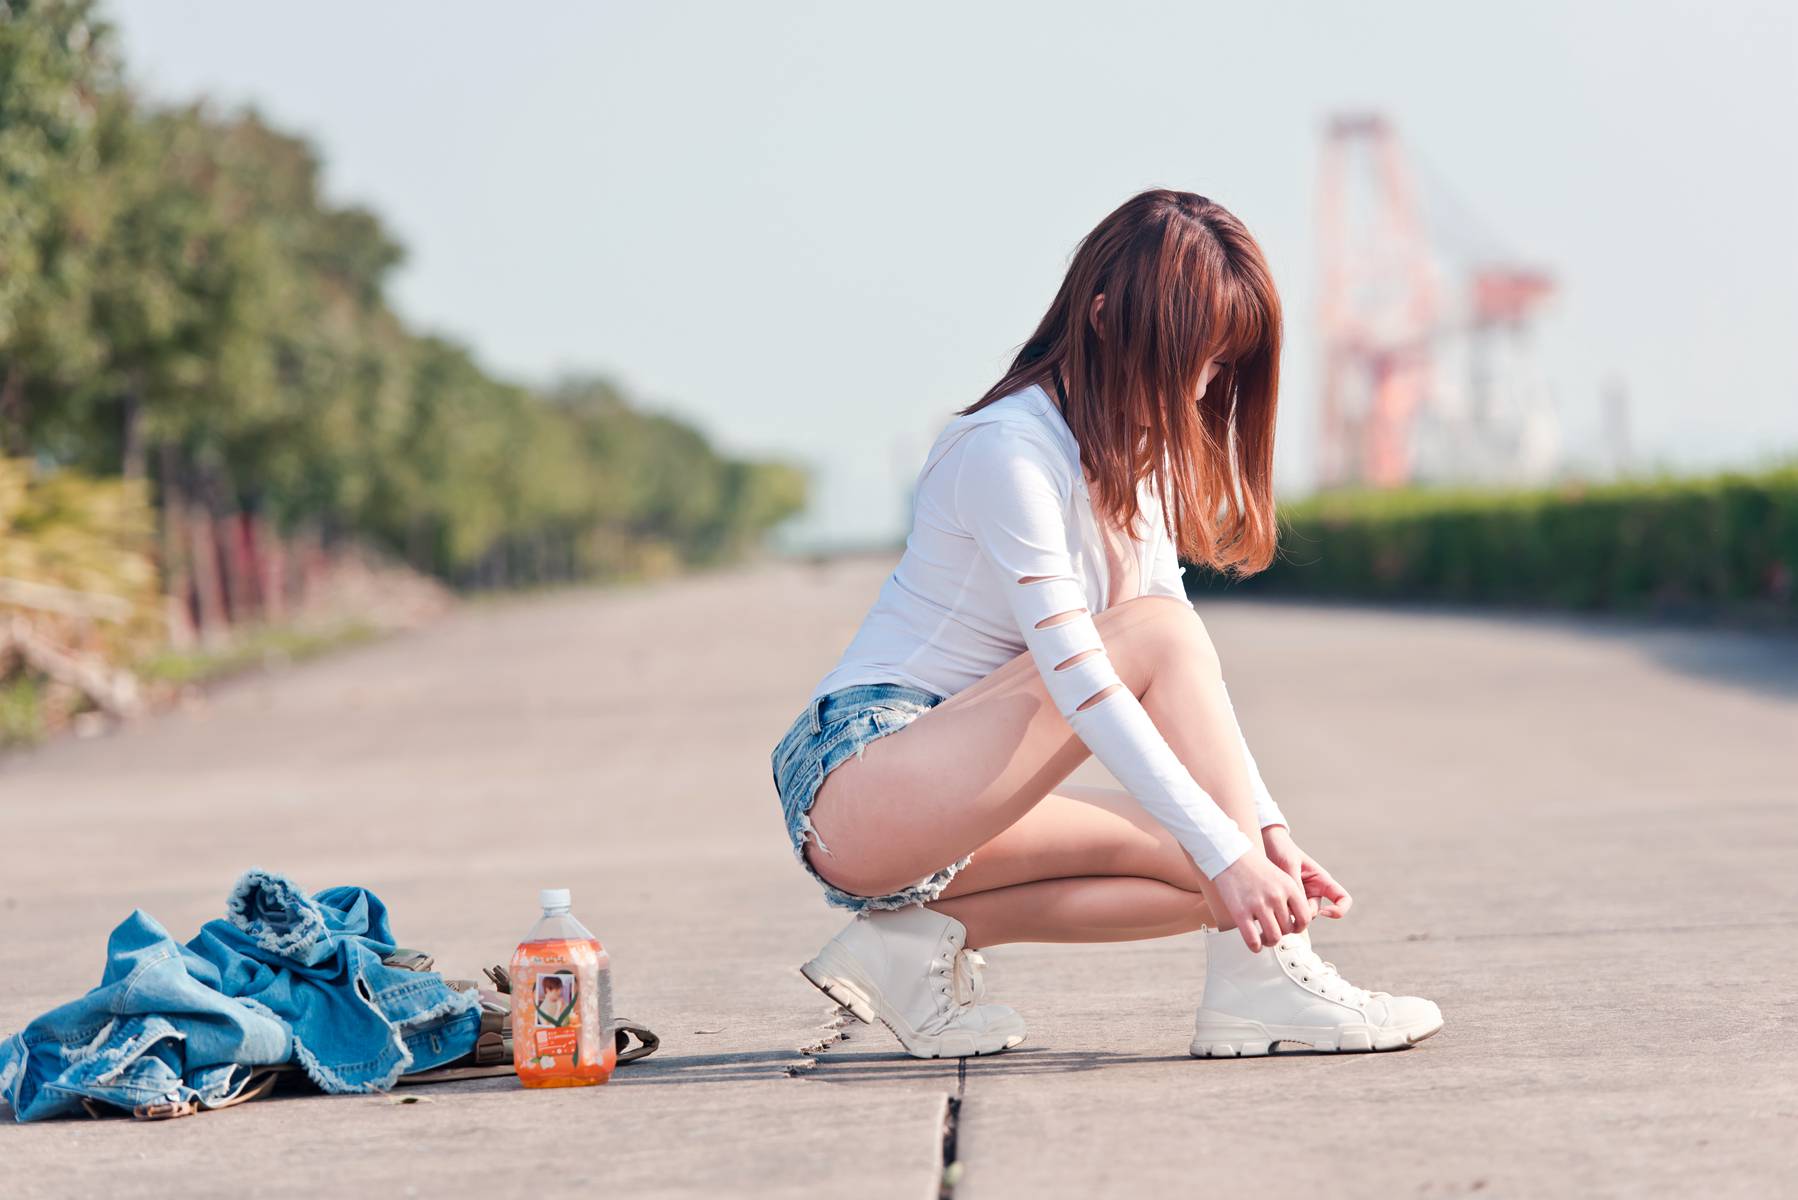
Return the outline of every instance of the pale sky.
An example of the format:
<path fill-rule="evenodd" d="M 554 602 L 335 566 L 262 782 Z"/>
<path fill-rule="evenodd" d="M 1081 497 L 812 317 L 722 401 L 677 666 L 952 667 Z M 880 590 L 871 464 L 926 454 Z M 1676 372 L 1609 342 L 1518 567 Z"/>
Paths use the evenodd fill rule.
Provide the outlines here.
<path fill-rule="evenodd" d="M 1335 109 L 1378 109 L 1395 121 L 1405 145 L 1515 256 L 1553 271 L 1561 286 L 1536 335 L 1571 453 L 1597 452 L 1601 386 L 1622 380 L 1639 457 L 1692 470 L 1798 453 L 1798 22 L 1789 3 L 1116 3 L 469 3 L 464 0 L 252 6 L 231 0 L 111 0 L 132 78 L 153 97 L 248 102 L 322 149 L 331 196 L 373 206 L 410 250 L 393 298 L 410 320 L 468 342 L 491 371 L 530 383 L 575 370 L 614 375 L 649 406 L 689 417 L 730 452 L 790 455 L 816 471 L 816 508 L 788 537 L 809 542 L 897 537 L 911 480 L 941 424 L 987 388 L 1046 307 L 1077 239 L 1130 193 L 1159 184 L 1204 193 L 1235 211 L 1266 249 L 1289 322 L 1275 484 L 1291 497 L 1311 488 L 1316 412 L 1314 192 L 1322 121 Z"/>

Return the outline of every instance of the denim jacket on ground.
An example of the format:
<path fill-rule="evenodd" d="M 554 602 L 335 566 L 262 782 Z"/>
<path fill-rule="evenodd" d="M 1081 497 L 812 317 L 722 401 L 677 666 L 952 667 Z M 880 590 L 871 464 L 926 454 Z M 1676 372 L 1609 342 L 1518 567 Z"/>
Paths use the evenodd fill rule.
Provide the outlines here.
<path fill-rule="evenodd" d="M 83 1096 L 129 1109 L 142 1104 L 196 1100 L 210 1106 L 238 1094 L 256 1067 L 295 1061 L 327 1092 L 365 1092 L 390 1088 L 402 1073 L 428 1070 L 471 1051 L 479 1031 L 479 995 L 450 989 L 438 974 L 390 968 L 380 961 L 396 947 L 382 901 L 360 887 L 333 887 L 310 896 L 283 875 L 252 868 L 237 881 L 228 899 L 226 917 L 210 921 L 185 945 L 178 944 L 154 918 L 137 909 L 110 934 L 103 981 L 83 997 L 52 1009 L 0 1044 L 0 1095 L 20 1122 L 80 1111 Z"/>

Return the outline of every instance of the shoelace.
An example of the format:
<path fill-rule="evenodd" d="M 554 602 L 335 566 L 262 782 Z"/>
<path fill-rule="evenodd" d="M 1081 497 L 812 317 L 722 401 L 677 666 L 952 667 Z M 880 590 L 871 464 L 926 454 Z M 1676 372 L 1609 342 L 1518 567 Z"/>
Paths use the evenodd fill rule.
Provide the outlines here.
<path fill-rule="evenodd" d="M 1328 996 L 1334 983 L 1334 998 L 1363 1007 L 1377 996 L 1383 996 L 1388 993 L 1370 991 L 1352 984 L 1340 975 L 1333 963 L 1324 960 L 1305 942 L 1294 940 L 1288 948 L 1295 965 L 1301 969 L 1301 978 L 1308 975 L 1313 981 L 1318 981 Z"/>
<path fill-rule="evenodd" d="M 953 958 L 951 982 L 953 999 L 958 1006 L 980 1003 L 986 997 L 982 973 L 986 964 L 985 960 L 977 951 L 964 947 Z"/>

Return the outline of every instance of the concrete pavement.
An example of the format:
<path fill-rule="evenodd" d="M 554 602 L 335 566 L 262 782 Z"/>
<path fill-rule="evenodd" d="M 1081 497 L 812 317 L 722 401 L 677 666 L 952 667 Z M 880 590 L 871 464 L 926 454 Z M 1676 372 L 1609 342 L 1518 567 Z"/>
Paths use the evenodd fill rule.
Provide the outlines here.
<path fill-rule="evenodd" d="M 1204 964 L 1196 937 L 1099 947 L 1013 946 L 989 950 L 989 988 L 1031 1022 L 1028 1043 L 994 1059 L 924 1064 L 867 1028 L 809 1056 L 831 1009 L 793 970 L 841 923 L 790 857 L 768 775 L 767 753 L 864 613 L 891 561 L 770 565 L 646 587 L 552 593 L 464 610 L 430 629 L 219 689 L 206 704 L 91 742 L 67 741 L 0 761 L 0 1033 L 96 984 L 107 931 L 137 905 L 183 937 L 220 912 L 227 887 L 249 864 L 281 869 L 309 888 L 357 882 L 389 902 L 398 935 L 461 977 L 504 959 L 532 919 L 536 888 L 562 884 L 614 955 L 618 1009 L 658 1030 L 664 1047 L 602 1088 L 526 1094 L 510 1078 L 410 1090 L 428 1103 L 294 1094 L 165 1124 L 114 1120 L 0 1126 L 5 1196 L 313 1194 L 515 1195 L 600 1186 L 615 1195 L 936 1196 L 945 1101 L 957 1098 L 955 1197 L 1332 1192 L 1342 1196 L 1771 1194 L 1798 1170 L 1791 933 L 1797 918 L 1798 639 L 1608 623 L 1201 600 L 1248 736 L 1296 834 L 1357 896 L 1351 917 L 1319 926 L 1315 943 L 1354 983 L 1434 997 L 1448 1017 L 1443 1033 L 1403 1053 L 1197 1062 L 1184 1051 Z"/>

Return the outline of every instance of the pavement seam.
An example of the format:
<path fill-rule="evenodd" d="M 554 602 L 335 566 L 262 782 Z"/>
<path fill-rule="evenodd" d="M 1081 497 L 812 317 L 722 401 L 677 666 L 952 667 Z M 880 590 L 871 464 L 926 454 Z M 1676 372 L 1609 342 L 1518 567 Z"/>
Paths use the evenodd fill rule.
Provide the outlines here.
<path fill-rule="evenodd" d="M 942 1098 L 940 1125 L 941 1133 L 937 1158 L 937 1182 L 936 1200 L 953 1200 L 954 1192 L 962 1173 L 962 1162 L 959 1152 L 959 1123 L 961 1108 L 965 1098 L 967 1077 L 967 1058 L 957 1059 L 957 1088 L 953 1095 L 945 1093 Z"/>

